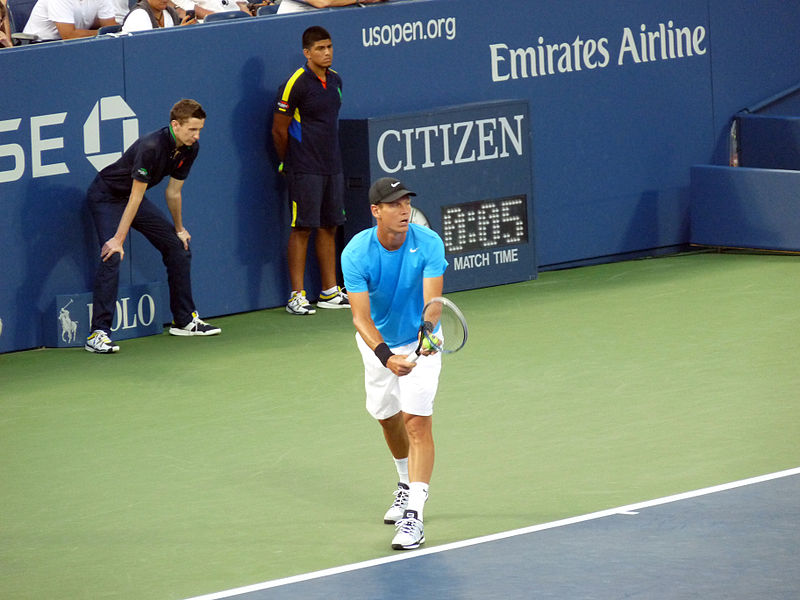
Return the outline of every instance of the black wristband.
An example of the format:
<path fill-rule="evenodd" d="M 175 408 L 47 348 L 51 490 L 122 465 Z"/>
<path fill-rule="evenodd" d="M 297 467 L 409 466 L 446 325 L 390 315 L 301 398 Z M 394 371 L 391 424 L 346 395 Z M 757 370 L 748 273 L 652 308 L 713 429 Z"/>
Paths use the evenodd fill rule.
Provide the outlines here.
<path fill-rule="evenodd" d="M 374 352 L 383 365 L 386 366 L 388 361 L 394 354 L 385 342 L 382 342 L 375 347 Z"/>

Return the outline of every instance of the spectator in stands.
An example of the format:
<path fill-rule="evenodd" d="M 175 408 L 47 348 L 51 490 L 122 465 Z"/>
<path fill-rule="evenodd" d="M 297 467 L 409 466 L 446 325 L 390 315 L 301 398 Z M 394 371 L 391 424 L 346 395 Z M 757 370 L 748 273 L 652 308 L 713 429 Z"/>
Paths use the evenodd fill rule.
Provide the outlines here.
<path fill-rule="evenodd" d="M 13 45 L 11 38 L 10 25 L 8 17 L 7 10 L 5 3 L 5 0 L 0 0 L 0 48 L 9 47 Z"/>
<path fill-rule="evenodd" d="M 131 9 L 130 4 L 128 0 L 111 0 L 111 3 L 115 11 L 115 20 L 117 24 L 122 25 L 125 18 Z"/>
<path fill-rule="evenodd" d="M 278 9 L 277 14 L 283 14 L 287 13 L 305 11 L 323 8 L 339 7 L 357 4 L 369 4 L 386 1 L 388 0 L 282 0 Z"/>
<path fill-rule="evenodd" d="M 159 28 L 187 25 L 197 23 L 193 14 L 187 14 L 181 19 L 175 9 L 169 5 L 169 0 L 140 0 L 131 11 L 125 19 L 122 26 L 122 31 L 128 33 Z"/>
<path fill-rule="evenodd" d="M 22 33 L 37 35 L 40 41 L 63 40 L 96 36 L 99 27 L 117 24 L 114 18 L 115 12 L 110 0 L 38 0 L 33 9 L 29 19 Z"/>
<path fill-rule="evenodd" d="M 240 10 L 249 14 L 248 3 L 244 0 L 173 0 L 173 3 L 180 9 L 184 11 L 194 10 L 197 19 L 204 19 L 207 15 L 212 13 L 234 11 Z"/>

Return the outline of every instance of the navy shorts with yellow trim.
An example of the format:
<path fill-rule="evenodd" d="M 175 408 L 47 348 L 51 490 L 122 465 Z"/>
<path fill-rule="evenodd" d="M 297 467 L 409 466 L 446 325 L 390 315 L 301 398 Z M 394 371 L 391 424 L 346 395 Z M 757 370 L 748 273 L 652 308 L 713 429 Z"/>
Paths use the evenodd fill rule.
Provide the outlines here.
<path fill-rule="evenodd" d="M 301 173 L 287 173 L 287 186 L 289 199 L 292 211 L 291 222 L 291 227 L 312 228 L 337 226 L 345 223 L 344 190 L 344 178 L 342 173 L 331 175 L 321 175 Z"/>

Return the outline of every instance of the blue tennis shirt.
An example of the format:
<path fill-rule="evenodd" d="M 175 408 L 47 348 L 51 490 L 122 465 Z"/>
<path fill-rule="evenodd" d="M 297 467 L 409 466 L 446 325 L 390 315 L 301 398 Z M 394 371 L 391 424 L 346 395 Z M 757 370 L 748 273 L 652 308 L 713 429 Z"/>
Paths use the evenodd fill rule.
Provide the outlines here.
<path fill-rule="evenodd" d="M 352 238 L 342 253 L 341 262 L 345 286 L 348 292 L 369 292 L 372 319 L 389 347 L 397 347 L 416 341 L 424 302 L 423 289 L 423 278 L 443 276 L 448 264 L 444 255 L 444 244 L 436 231 L 411 223 L 403 246 L 394 251 L 386 250 L 378 240 L 376 227 L 362 231 Z"/>

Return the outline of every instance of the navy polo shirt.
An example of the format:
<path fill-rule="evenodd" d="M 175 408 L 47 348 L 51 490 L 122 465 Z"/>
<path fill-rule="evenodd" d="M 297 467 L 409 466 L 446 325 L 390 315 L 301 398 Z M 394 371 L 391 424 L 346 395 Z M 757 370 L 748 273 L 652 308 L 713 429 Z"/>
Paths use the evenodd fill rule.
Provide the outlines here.
<path fill-rule="evenodd" d="M 102 181 L 115 197 L 126 198 L 130 195 L 134 179 L 146 183 L 148 189 L 156 185 L 168 176 L 178 180 L 185 180 L 199 151 L 199 142 L 189 146 L 176 147 L 176 142 L 170 127 L 165 127 L 140 138 L 129 147 L 117 161 L 101 170 L 96 179 Z"/>
<path fill-rule="evenodd" d="M 288 146 L 284 162 L 286 169 L 293 172 L 323 175 L 332 175 L 342 172 L 342 167 L 338 135 L 338 116 L 342 101 L 342 79 L 332 68 L 327 70 L 325 85 L 309 68 L 305 66 L 300 68 L 279 88 L 274 112 L 292 116 L 289 132 Z"/>

